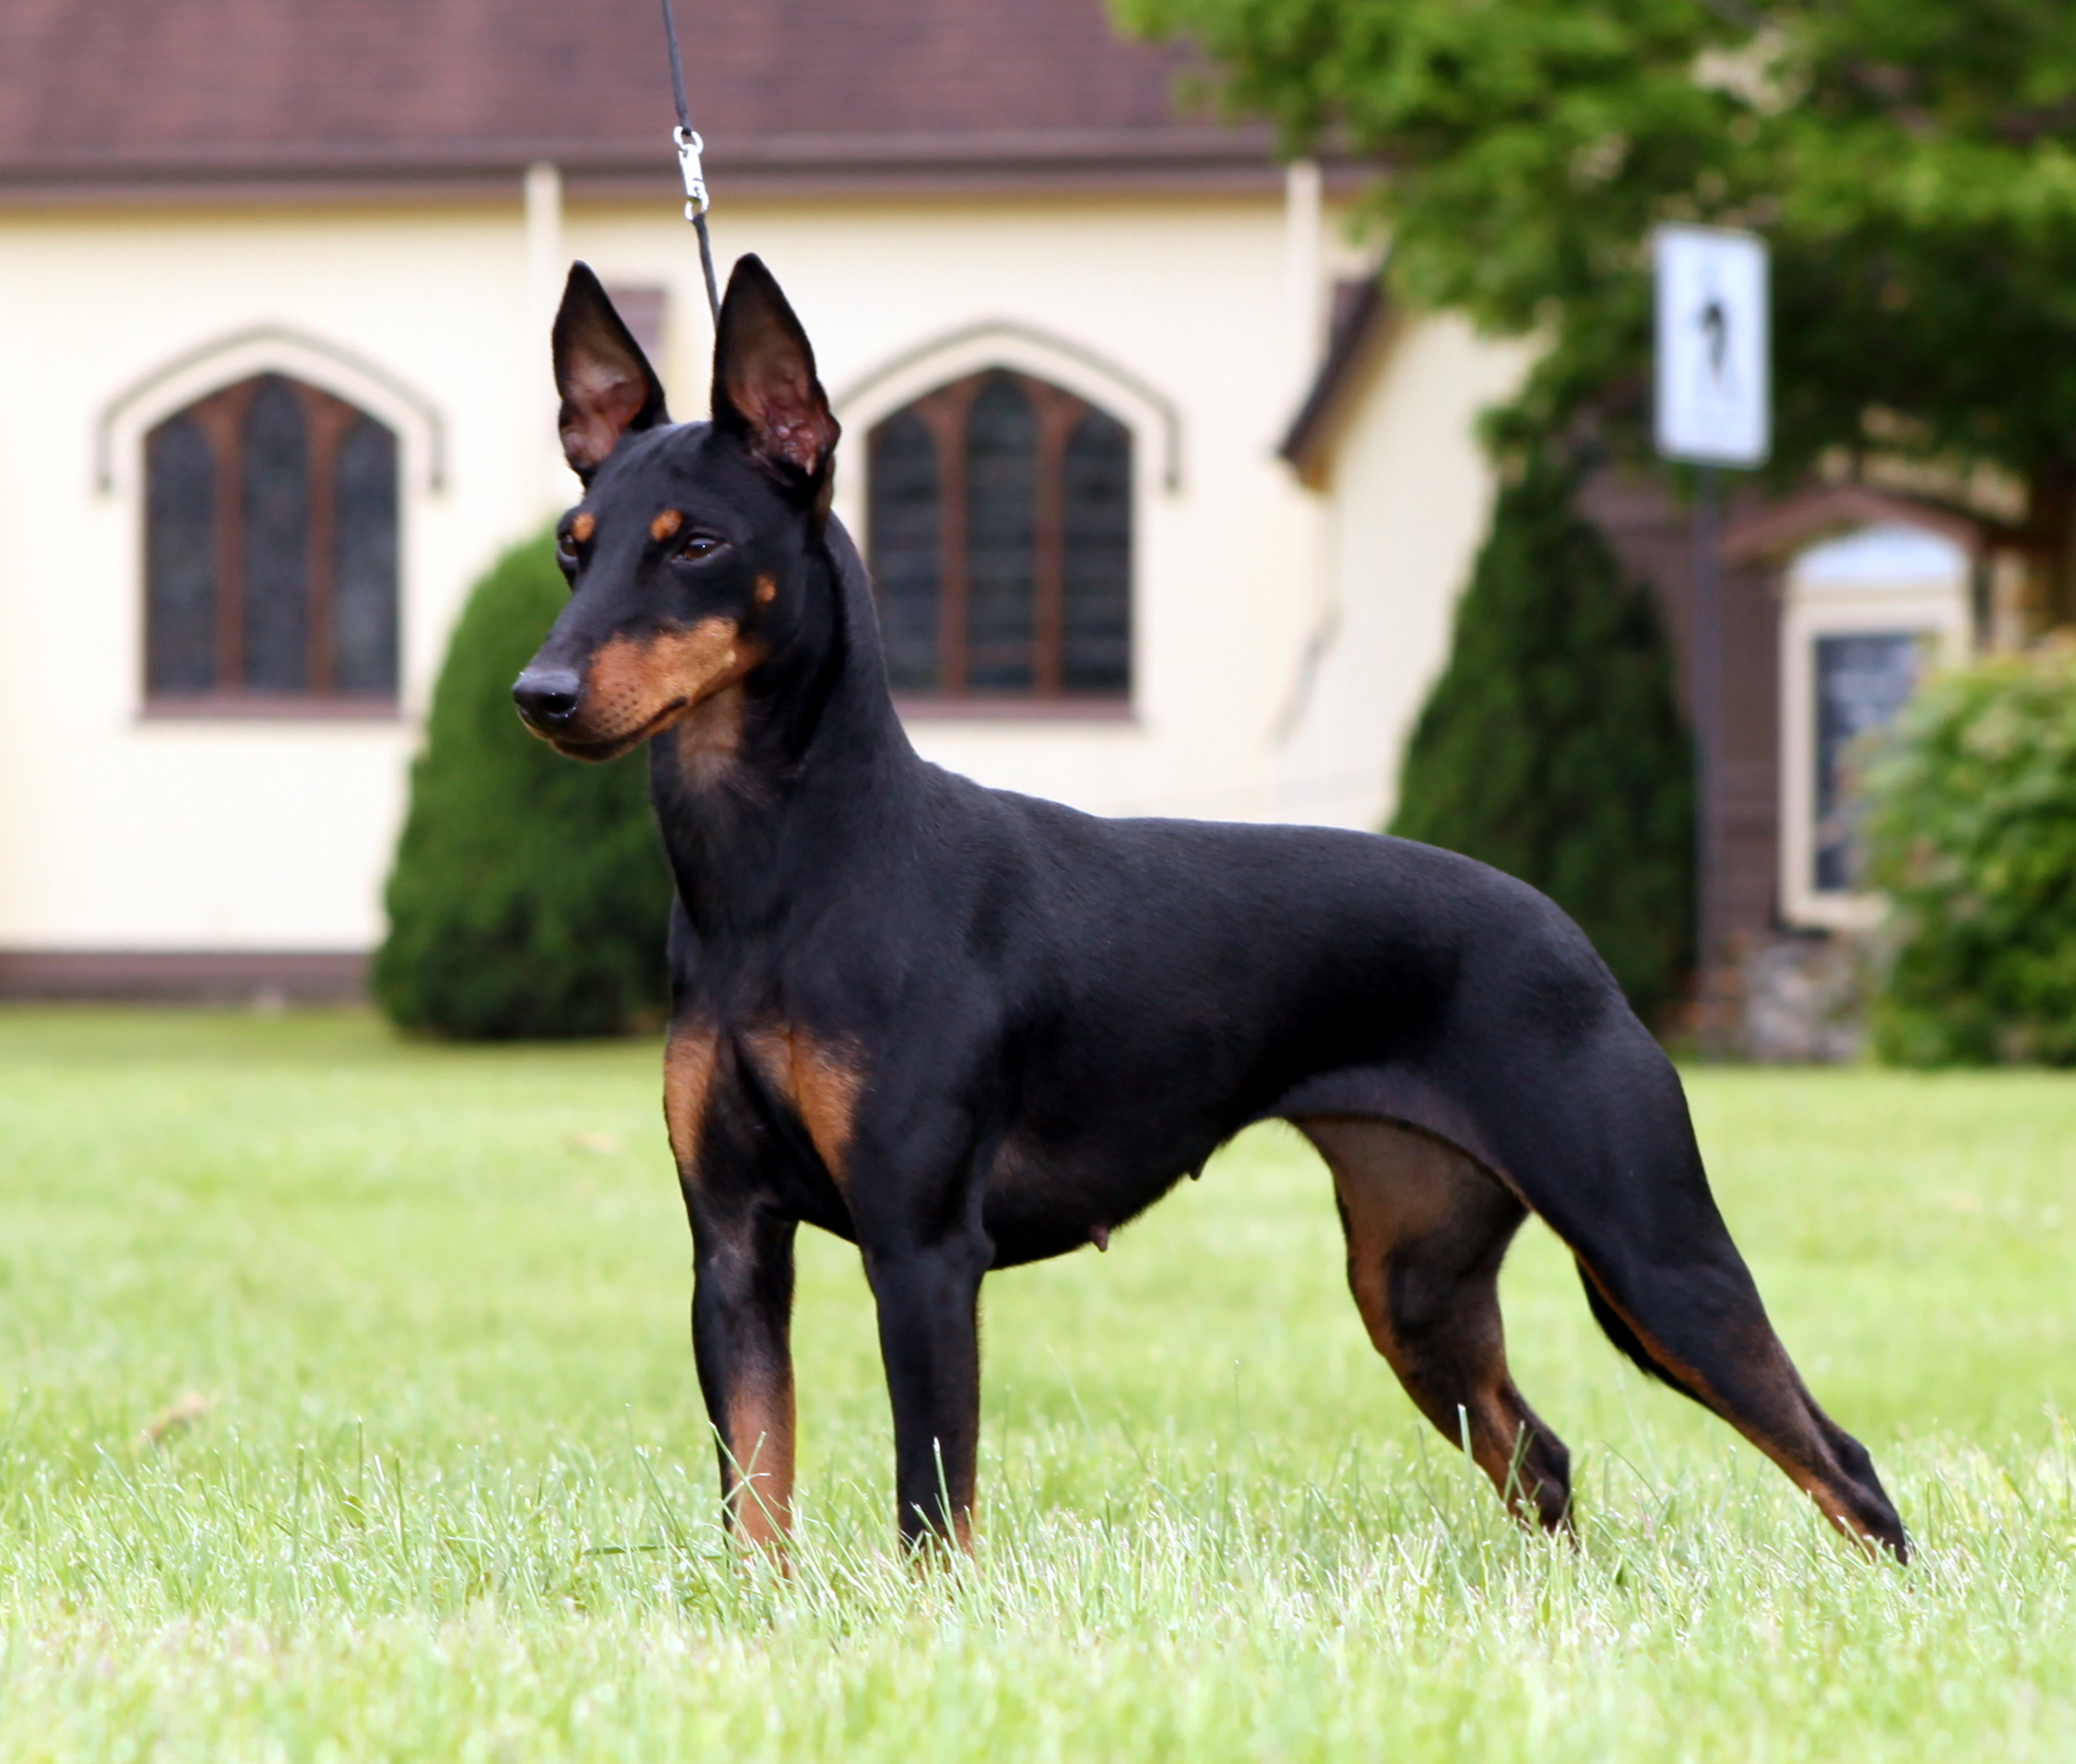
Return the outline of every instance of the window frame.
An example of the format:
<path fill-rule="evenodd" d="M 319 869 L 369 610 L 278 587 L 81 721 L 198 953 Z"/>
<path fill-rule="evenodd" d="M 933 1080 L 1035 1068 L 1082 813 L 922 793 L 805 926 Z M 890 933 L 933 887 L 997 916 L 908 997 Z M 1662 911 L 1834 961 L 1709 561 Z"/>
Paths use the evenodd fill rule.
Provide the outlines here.
<path fill-rule="evenodd" d="M 870 565 L 874 551 L 871 464 L 873 438 L 883 425 L 907 414 L 921 421 L 936 450 L 938 487 L 938 667 L 941 684 L 933 689 L 896 688 L 896 702 L 905 714 L 982 720 L 1131 720 L 1140 681 L 1139 605 L 1144 539 L 1143 439 L 1139 425 L 1108 403 L 1013 361 L 980 362 L 873 412 L 862 436 L 865 468 L 859 505 L 863 551 Z M 971 589 L 968 539 L 968 424 L 973 404 L 996 376 L 1009 380 L 1029 402 L 1037 426 L 1033 521 L 1033 684 L 1023 690 L 975 690 L 968 681 L 968 615 Z M 1065 686 L 1067 586 L 1065 468 L 1069 444 L 1081 423 L 1092 414 L 1117 425 L 1130 444 L 1123 487 L 1129 511 L 1126 573 L 1126 679 L 1123 687 L 1095 692 Z"/>
<path fill-rule="evenodd" d="M 140 715 L 147 720 L 243 719 L 394 721 L 401 715 L 407 440 L 391 415 L 301 374 L 293 366 L 259 363 L 154 414 L 135 434 L 138 491 L 136 498 Z M 240 682 L 246 618 L 243 596 L 243 425 L 251 399 L 269 378 L 286 385 L 301 409 L 307 445 L 308 518 L 306 601 L 309 684 L 300 689 L 255 688 Z M 152 685 L 151 468 L 148 452 L 151 438 L 164 424 L 184 419 L 195 420 L 210 445 L 214 483 L 213 537 L 215 685 L 205 690 L 161 690 Z M 341 445 L 359 420 L 378 424 L 389 440 L 394 475 L 392 620 L 394 649 L 392 679 L 386 690 L 346 692 L 337 686 L 338 468 Z"/>
<path fill-rule="evenodd" d="M 1799 557 L 1785 571 L 1779 633 L 1780 740 L 1778 778 L 1780 915 L 1788 926 L 1807 929 L 1867 930 L 1878 923 L 1884 906 L 1879 894 L 1862 889 L 1818 887 L 1816 876 L 1819 785 L 1818 647 L 1826 639 L 1893 635 L 1916 640 L 1923 655 L 1919 682 L 1928 671 L 1964 660 L 1972 641 L 1971 586 L 1964 568 L 1950 581 L 1901 578 L 1834 582 L 1811 580 L 1799 574 Z"/>

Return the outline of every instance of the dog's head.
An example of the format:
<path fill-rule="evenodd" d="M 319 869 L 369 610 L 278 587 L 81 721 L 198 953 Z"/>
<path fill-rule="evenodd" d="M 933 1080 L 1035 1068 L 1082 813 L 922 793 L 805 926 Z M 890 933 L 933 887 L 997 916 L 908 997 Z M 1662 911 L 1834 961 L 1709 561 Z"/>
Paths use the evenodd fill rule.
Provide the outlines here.
<path fill-rule="evenodd" d="M 773 278 L 754 255 L 735 265 L 718 326 L 710 422 L 671 424 L 658 377 L 587 265 L 574 265 L 552 333 L 564 456 L 585 484 L 585 497 L 558 525 L 558 557 L 573 595 L 540 651 L 516 680 L 513 694 L 527 726 L 569 756 L 605 761 L 680 723 L 740 683 L 799 633 L 810 562 L 826 522 L 838 425 L 830 413 L 806 336 Z"/>

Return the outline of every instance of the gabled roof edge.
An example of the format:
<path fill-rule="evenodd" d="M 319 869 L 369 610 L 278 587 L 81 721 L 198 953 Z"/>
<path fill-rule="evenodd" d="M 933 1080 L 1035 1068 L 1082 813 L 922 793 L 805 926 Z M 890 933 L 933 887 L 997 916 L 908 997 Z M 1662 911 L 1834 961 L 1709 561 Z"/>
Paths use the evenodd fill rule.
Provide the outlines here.
<path fill-rule="evenodd" d="M 1346 312 L 1338 315 L 1316 375 L 1276 452 L 1294 468 L 1302 482 L 1316 489 L 1323 479 L 1324 456 L 1360 370 L 1382 337 L 1394 310 L 1384 291 L 1382 266 L 1367 279 Z"/>

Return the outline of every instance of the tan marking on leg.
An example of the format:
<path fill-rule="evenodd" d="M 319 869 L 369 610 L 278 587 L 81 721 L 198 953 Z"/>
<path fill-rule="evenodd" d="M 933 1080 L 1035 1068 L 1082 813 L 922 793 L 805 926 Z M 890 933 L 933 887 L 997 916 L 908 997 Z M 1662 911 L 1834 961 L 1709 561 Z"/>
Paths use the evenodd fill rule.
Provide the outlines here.
<path fill-rule="evenodd" d="M 950 1566 L 954 1548 L 969 1558 L 973 1554 L 972 1493 L 969 1487 L 964 1499 L 960 1499 L 956 1490 L 952 1491 L 954 1503 L 951 1518 L 951 1536 L 948 1540 L 934 1525 L 928 1526 L 913 1541 L 908 1561 L 912 1571 L 919 1575 Z"/>
<path fill-rule="evenodd" d="M 577 543 L 584 543 L 589 540 L 596 529 L 596 516 L 587 510 L 575 515 L 571 524 L 571 535 Z"/>
<path fill-rule="evenodd" d="M 718 1036 L 709 1029 L 674 1026 L 668 1038 L 665 1054 L 664 1109 L 670 1142 L 682 1178 L 689 1184 L 697 1180 L 701 1133 L 710 1094 L 718 1050 Z"/>
<path fill-rule="evenodd" d="M 666 509 L 656 515 L 649 527 L 652 539 L 659 542 L 671 537 L 679 531 L 684 519 L 682 512 L 674 509 Z"/>
<path fill-rule="evenodd" d="M 727 1444 L 730 1458 L 728 1510 L 737 1536 L 754 1548 L 780 1551 L 789 1532 L 795 1466 L 795 1399 L 789 1374 L 782 1379 L 753 1381 L 733 1394 L 727 1408 Z"/>
<path fill-rule="evenodd" d="M 850 1050 L 820 1041 L 802 1030 L 784 1028 L 753 1031 L 747 1038 L 751 1052 L 767 1079 L 791 1102 L 832 1178 L 841 1187 L 848 1178 L 844 1158 L 853 1131 L 855 1109 L 863 1086 L 863 1070 Z"/>
<path fill-rule="evenodd" d="M 777 598 L 777 585 L 770 574 L 761 574 L 757 577 L 753 598 L 758 605 L 768 605 Z"/>
<path fill-rule="evenodd" d="M 1423 1414 L 1445 1435 L 1464 1445 L 1516 1516 L 1548 1527 L 1565 1523 L 1569 1491 L 1531 1473 L 1523 1454 L 1544 1429 L 1510 1379 L 1495 1282 L 1468 1266 L 1436 1271 L 1458 1288 L 1444 1336 L 1418 1344 L 1402 1338 L 1393 1317 L 1394 1253 L 1440 1240 L 1465 1225 L 1465 1207 L 1477 1208 L 1482 1185 L 1492 1180 L 1468 1154 L 1423 1132 L 1366 1119 L 1305 1118 L 1296 1123 L 1316 1144 L 1333 1175 L 1345 1225 L 1349 1284 L 1370 1338 Z"/>

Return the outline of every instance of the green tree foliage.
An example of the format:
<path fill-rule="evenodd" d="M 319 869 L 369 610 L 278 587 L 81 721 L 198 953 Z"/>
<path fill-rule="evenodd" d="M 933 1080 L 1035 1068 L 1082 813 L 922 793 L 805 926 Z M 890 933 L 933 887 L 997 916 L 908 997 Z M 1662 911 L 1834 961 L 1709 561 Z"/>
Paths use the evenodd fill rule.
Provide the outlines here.
<path fill-rule="evenodd" d="M 410 808 L 386 891 L 391 933 L 375 958 L 372 982 L 378 1003 L 397 1024 L 472 1040 L 618 1034 L 663 1005 L 666 989 L 664 943 L 671 887 L 647 805 L 646 767 L 638 755 L 594 767 L 568 760 L 526 732 L 513 707 L 510 687 L 568 597 L 547 535 L 509 551 L 475 587 L 455 633 L 434 693 L 424 750 L 412 770 Z"/>
<path fill-rule="evenodd" d="M 1582 924 L 1641 1012 L 1651 1013 L 1675 996 L 1690 956 L 1693 830 L 1690 748 L 1675 701 L 1671 657 L 1649 590 L 1626 581 L 1604 538 L 1572 506 L 1572 473 L 1541 461 L 1500 494 L 1492 527 L 1458 609 L 1452 660 L 1423 709 L 1406 755 L 1394 833 L 1459 851 L 1498 867 L 1547 892 Z"/>
<path fill-rule="evenodd" d="M 2076 7 L 2061 0 L 1112 0 L 1128 26 L 1195 40 L 1212 57 L 1231 109 L 1273 117 L 1293 151 L 1324 142 L 1382 161 L 1370 211 L 1390 231 L 1394 284 L 1414 305 L 1463 311 L 1491 333 L 1536 334 L 1549 345 L 1506 426 L 1518 435 L 1546 434 L 1584 418 L 1616 451 L 1641 453 L 1647 434 L 1650 300 L 1646 235 L 1656 221 L 1684 219 L 1756 227 L 1774 246 L 1777 471 L 1790 477 L 1831 449 L 2002 468 L 2030 487 L 2029 543 L 2051 605 L 2076 611 L 2067 577 L 2076 521 Z"/>
<path fill-rule="evenodd" d="M 1889 894 L 1893 950 L 1872 1012 L 1876 1051 L 1893 1063 L 1926 1065 L 2022 1060 L 2076 1065 L 2076 653 L 2056 646 L 2025 657 L 1993 658 L 1933 678 L 1914 698 L 1867 768 L 1868 812 L 1863 830 L 1870 881 Z"/>

